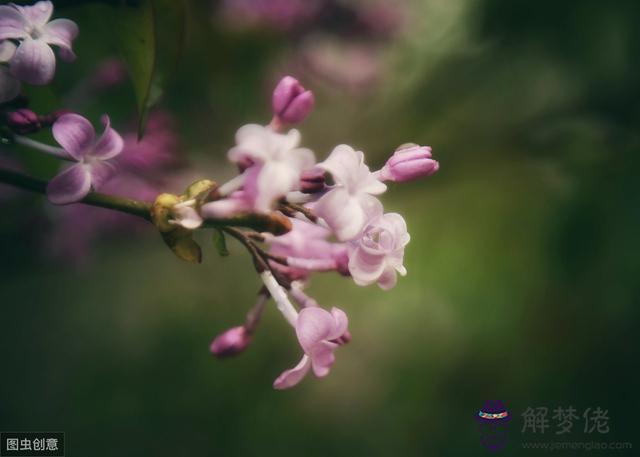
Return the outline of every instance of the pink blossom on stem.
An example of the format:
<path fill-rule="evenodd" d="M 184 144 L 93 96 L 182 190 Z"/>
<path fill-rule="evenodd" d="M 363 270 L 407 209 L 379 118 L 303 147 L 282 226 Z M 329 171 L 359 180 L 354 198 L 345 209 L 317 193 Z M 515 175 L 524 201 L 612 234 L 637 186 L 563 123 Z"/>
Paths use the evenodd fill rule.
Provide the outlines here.
<path fill-rule="evenodd" d="M 270 246 L 270 253 L 287 258 L 288 266 L 285 274 L 292 279 L 301 279 L 306 278 L 314 271 L 326 271 L 337 270 L 345 273 L 348 261 L 347 246 L 342 243 L 333 243 L 326 240 L 331 235 L 329 230 L 313 223 L 291 218 L 292 229 L 284 235 L 276 236 L 267 236 L 266 240 Z M 272 260 L 272 266 L 276 266 Z"/>
<path fill-rule="evenodd" d="M 410 145 L 412 146 L 397 149 L 391 157 L 387 161 L 383 168 L 377 172 L 378 178 L 384 181 L 407 182 L 425 176 L 429 176 L 435 173 L 439 168 L 439 163 L 432 158 L 431 148 L 427 146 Z"/>
<path fill-rule="evenodd" d="M 302 359 L 294 368 L 284 371 L 273 383 L 274 388 L 280 390 L 291 388 L 300 382 L 311 369 L 316 377 L 323 377 L 328 374 L 335 360 L 334 351 L 340 345 L 335 341 L 347 333 L 348 319 L 343 310 L 333 307 L 330 312 L 318 307 L 309 307 L 301 310 L 295 324 L 297 338 L 304 352 Z"/>
<path fill-rule="evenodd" d="M 50 21 L 53 10 L 53 4 L 49 1 L 40 1 L 31 6 L 20 6 L 12 4 L 0 6 L 0 40 L 11 39 L 21 42 L 9 62 L 11 73 L 19 79 L 31 84 L 41 85 L 46 84 L 52 80 L 55 72 L 56 60 L 51 46 L 58 46 L 60 56 L 63 60 L 70 61 L 75 60 L 75 55 L 72 50 L 72 42 L 78 34 L 78 27 L 73 21 L 66 19 L 57 19 Z"/>
<path fill-rule="evenodd" d="M 374 195 L 382 194 L 386 189 L 386 185 L 380 181 L 375 176 L 364 163 L 364 154 L 347 145 L 340 145 L 335 148 L 327 159 L 317 165 L 331 174 L 335 182 L 334 186 L 316 202 L 314 208 L 315 214 L 325 220 L 328 225 L 335 233 L 338 239 L 342 241 L 350 240 L 358 236 L 364 226 L 371 217 L 371 215 L 381 211 L 381 203 Z"/>
<path fill-rule="evenodd" d="M 275 201 L 282 197 L 292 190 L 298 190 L 300 186 L 300 177 L 303 170 L 311 168 L 315 162 L 314 154 L 311 150 L 298 147 L 300 140 L 300 133 L 296 130 L 291 130 L 285 134 L 278 133 L 269 128 L 255 124 L 249 124 L 240 128 L 236 134 L 236 146 L 229 151 L 229 159 L 235 163 L 246 163 L 248 158 L 254 163 L 244 171 L 242 181 L 242 193 L 232 193 L 230 199 L 223 199 L 205 204 L 202 208 L 202 213 L 204 217 L 222 214 L 228 214 L 232 211 L 245 211 L 268 212 L 272 207 Z"/>
<path fill-rule="evenodd" d="M 78 114 L 65 114 L 56 121 L 52 128 L 54 138 L 63 148 L 70 160 L 78 162 L 67 168 L 52 179 L 47 187 L 47 194 L 50 201 L 56 204 L 66 204 L 78 201 L 88 194 L 91 188 L 97 189 L 112 176 L 115 170 L 114 165 L 108 162 L 123 150 L 123 141 L 120 135 L 110 127 L 109 117 L 105 115 L 101 119 L 105 127 L 104 133 L 100 137 L 96 138 L 95 130 L 88 120 Z"/>
<path fill-rule="evenodd" d="M 274 90 L 272 98 L 272 106 L 276 123 L 294 124 L 302 122 L 309 114 L 312 110 L 315 103 L 315 99 L 313 94 L 310 90 L 306 90 L 299 82 L 298 80 L 290 76 L 285 76 L 280 81 Z"/>
<path fill-rule="evenodd" d="M 349 270 L 356 284 L 363 286 L 376 283 L 383 289 L 388 290 L 395 286 L 397 279 L 396 273 L 406 276 L 406 269 L 403 265 L 404 250 L 410 239 L 404 219 L 398 213 L 388 213 L 375 218 L 366 226 L 360 239 L 351 243 L 349 251 Z"/>

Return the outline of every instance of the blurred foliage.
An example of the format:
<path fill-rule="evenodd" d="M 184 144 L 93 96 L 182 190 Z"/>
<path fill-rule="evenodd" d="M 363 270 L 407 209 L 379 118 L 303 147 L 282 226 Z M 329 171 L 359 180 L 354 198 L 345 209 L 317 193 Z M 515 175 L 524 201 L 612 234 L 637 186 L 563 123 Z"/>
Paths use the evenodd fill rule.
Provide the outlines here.
<path fill-rule="evenodd" d="M 29 196 L 3 204 L 4 216 L 0 225 L 2 386 L 0 400 L 0 430 L 65 430 L 72 455 L 263 456 L 267 455 L 348 456 L 476 455 L 482 451 L 473 416 L 487 399 L 500 398 L 516 416 L 511 426 L 509 455 L 521 454 L 520 414 L 528 406 L 602 407 L 609 410 L 611 431 L 606 441 L 632 441 L 636 438 L 637 334 L 640 300 L 640 184 L 634 167 L 640 165 L 638 61 L 640 9 L 635 1 L 414 0 L 401 36 L 384 47 L 384 72 L 375 90 L 354 94 L 321 81 L 303 81 L 315 90 L 318 109 L 302 128 L 305 142 L 321 158 L 342 141 L 366 151 L 372 165 L 380 165 L 396 145 L 409 141 L 431 145 L 442 165 L 439 174 L 423 182 L 395 186 L 383 197 L 388 209 L 405 214 L 412 237 L 405 259 L 409 273 L 392 292 L 359 288 L 336 276 L 318 277 L 310 290 L 322 304 L 342 306 L 349 314 L 354 341 L 338 351 L 335 369 L 325 380 L 308 379 L 290 392 L 273 392 L 270 382 L 299 358 L 294 334 L 270 306 L 248 352 L 235 360 L 213 361 L 206 348 L 213 335 L 240 322 L 259 288 L 246 253 L 230 240 L 228 258 L 218 257 L 209 240 L 201 266 L 176 261 L 155 236 L 109 240 L 97 245 L 93 263 L 80 269 L 42 256 L 42 238 L 52 223 L 55 207 L 38 212 L 43 199 Z M 242 33 L 227 30 L 214 18 L 217 2 L 189 1 L 187 40 L 183 57 L 160 105 L 175 114 L 188 158 L 206 177 L 222 180 L 234 173 L 222 163 L 236 128 L 244 122 L 268 122 L 270 87 L 299 45 L 298 37 L 266 31 Z M 53 86 L 28 92 L 43 110 L 59 108 L 62 97 L 104 57 L 115 54 L 115 30 L 102 19 L 107 5 L 72 2 L 58 13 L 81 24 L 77 63 L 60 66 Z M 135 117 L 131 85 L 74 106 L 94 118 L 106 111 L 123 127 Z M 55 164 L 27 154 L 23 157 L 32 172 L 46 176 Z M 575 431 L 570 440 L 599 440 Z"/>

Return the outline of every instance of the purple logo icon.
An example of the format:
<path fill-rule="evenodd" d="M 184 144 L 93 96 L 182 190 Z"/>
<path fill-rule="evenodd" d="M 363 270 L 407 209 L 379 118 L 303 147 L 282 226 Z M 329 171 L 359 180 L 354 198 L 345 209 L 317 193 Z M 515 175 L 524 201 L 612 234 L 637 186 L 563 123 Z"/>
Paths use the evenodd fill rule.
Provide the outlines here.
<path fill-rule="evenodd" d="M 487 449 L 492 452 L 496 452 L 504 448 L 507 443 L 507 425 L 511 419 L 511 415 L 506 409 L 505 405 L 499 400 L 490 400 L 485 402 L 482 408 L 476 414 L 475 418 L 478 423 L 481 444 Z"/>

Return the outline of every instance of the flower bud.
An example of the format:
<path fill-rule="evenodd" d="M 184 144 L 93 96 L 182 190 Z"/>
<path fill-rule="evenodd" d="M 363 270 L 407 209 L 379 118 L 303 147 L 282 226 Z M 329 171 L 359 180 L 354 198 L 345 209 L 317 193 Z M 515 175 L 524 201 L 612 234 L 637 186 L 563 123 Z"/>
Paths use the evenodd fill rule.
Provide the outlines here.
<path fill-rule="evenodd" d="M 431 148 L 426 146 L 411 145 L 407 147 L 401 147 L 395 151 L 391 158 L 389 158 L 384 167 L 378 173 L 378 178 L 383 181 L 407 182 L 425 176 L 433 175 L 439 168 L 439 164 L 436 160 L 432 159 Z"/>
<path fill-rule="evenodd" d="M 41 124 L 38 115 L 29 109 L 24 108 L 8 113 L 6 119 L 8 127 L 15 133 L 20 134 L 26 134 L 35 132 L 41 129 Z"/>
<path fill-rule="evenodd" d="M 217 336 L 212 342 L 210 346 L 210 351 L 215 357 L 222 358 L 234 356 L 242 352 L 247 348 L 251 341 L 251 335 L 244 326 L 238 326 L 230 329 Z"/>
<path fill-rule="evenodd" d="M 312 168 L 314 169 L 303 171 L 300 180 L 300 191 L 307 194 L 311 194 L 319 192 L 323 190 L 325 186 L 325 170 L 318 168 Z"/>
<path fill-rule="evenodd" d="M 295 124 L 304 120 L 314 107 L 315 100 L 313 94 L 310 90 L 306 90 L 296 79 L 290 76 L 286 76 L 280 80 L 273 93 L 272 105 L 274 116 L 279 122 L 290 124 Z"/>

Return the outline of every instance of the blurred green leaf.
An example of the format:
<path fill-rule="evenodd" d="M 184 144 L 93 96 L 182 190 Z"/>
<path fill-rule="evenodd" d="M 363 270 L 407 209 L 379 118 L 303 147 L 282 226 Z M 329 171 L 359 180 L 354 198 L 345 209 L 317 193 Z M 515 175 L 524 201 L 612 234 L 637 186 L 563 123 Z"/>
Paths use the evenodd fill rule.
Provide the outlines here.
<path fill-rule="evenodd" d="M 138 115 L 138 138 L 143 136 L 149 109 L 157 103 L 163 94 L 163 88 L 175 68 L 183 46 L 185 26 L 185 4 L 183 0 L 142 0 L 133 4 L 122 2 L 115 10 L 118 27 L 119 47 L 127 65 L 135 92 Z"/>
<path fill-rule="evenodd" d="M 213 243 L 219 254 L 221 256 L 225 257 L 229 255 L 229 252 L 226 245 L 226 240 L 223 232 L 218 229 L 213 229 Z"/>

